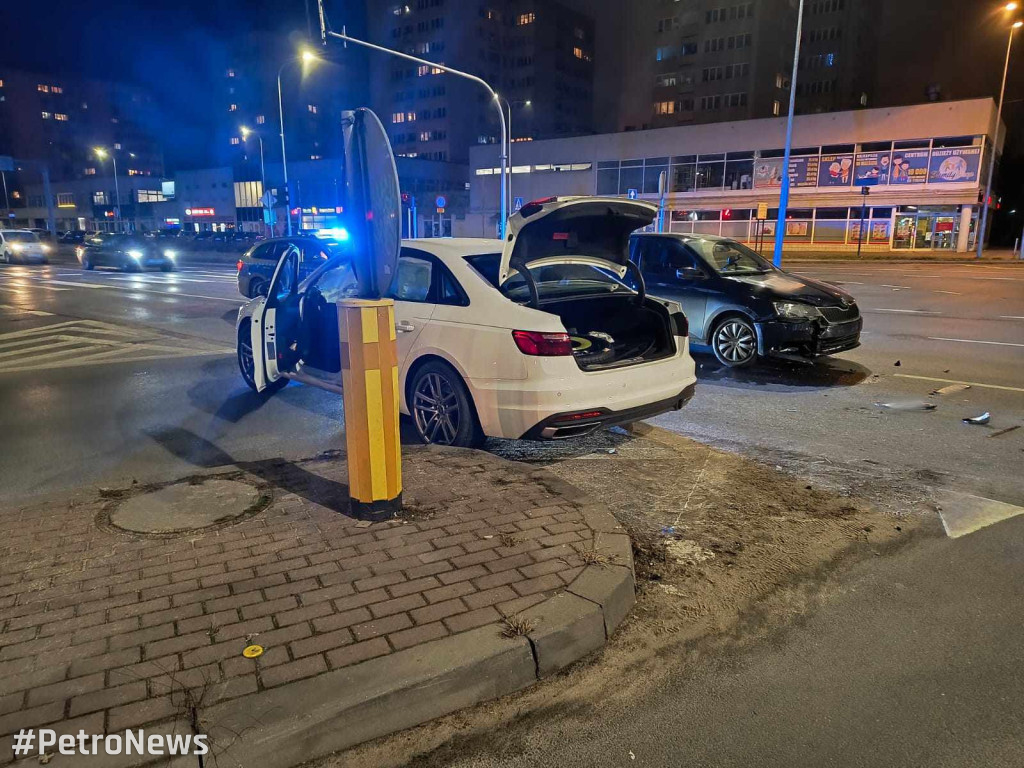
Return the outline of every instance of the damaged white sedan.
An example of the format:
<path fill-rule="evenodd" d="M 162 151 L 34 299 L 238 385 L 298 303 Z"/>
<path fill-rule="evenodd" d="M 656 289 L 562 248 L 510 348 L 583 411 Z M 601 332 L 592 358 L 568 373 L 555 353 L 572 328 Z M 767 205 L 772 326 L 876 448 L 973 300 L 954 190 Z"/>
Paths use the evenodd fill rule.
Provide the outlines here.
<path fill-rule="evenodd" d="M 695 393 L 695 369 L 689 353 L 687 321 L 678 304 L 647 296 L 640 273 L 629 259 L 629 234 L 651 223 L 658 210 L 646 202 L 588 197 L 551 199 L 530 203 L 510 218 L 507 240 L 467 239 L 404 240 L 390 297 L 394 298 L 402 414 L 410 415 L 423 442 L 462 446 L 478 446 L 486 437 L 560 439 L 588 434 L 601 426 L 631 422 L 684 406 Z M 340 393 L 341 369 L 336 301 L 352 294 L 355 285 L 345 255 L 335 256 L 300 283 L 296 253 L 283 255 L 266 296 L 253 299 L 240 310 L 237 326 L 239 368 L 248 385 L 259 392 L 281 388 L 291 379 Z"/>

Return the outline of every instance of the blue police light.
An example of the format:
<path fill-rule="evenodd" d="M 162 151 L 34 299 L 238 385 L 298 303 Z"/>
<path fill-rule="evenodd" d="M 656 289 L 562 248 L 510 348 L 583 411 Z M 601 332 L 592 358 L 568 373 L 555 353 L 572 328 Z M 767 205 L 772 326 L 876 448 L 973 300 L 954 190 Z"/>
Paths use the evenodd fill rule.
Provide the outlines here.
<path fill-rule="evenodd" d="M 317 236 L 323 238 L 333 239 L 339 242 L 347 242 L 350 238 L 348 230 L 343 227 L 338 227 L 336 228 L 325 228 L 317 231 Z"/>

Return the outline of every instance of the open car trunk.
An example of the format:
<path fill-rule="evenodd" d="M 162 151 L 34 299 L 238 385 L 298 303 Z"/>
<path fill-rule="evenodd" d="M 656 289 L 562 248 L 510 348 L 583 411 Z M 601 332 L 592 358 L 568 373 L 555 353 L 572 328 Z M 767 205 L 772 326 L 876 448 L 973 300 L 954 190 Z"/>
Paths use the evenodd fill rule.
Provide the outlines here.
<path fill-rule="evenodd" d="M 574 358 L 582 371 L 597 371 L 639 364 L 671 356 L 677 351 L 673 330 L 673 322 L 667 309 L 654 300 L 646 299 L 638 305 L 636 295 L 613 295 L 584 297 L 541 302 L 542 310 L 559 316 L 572 340 Z"/>

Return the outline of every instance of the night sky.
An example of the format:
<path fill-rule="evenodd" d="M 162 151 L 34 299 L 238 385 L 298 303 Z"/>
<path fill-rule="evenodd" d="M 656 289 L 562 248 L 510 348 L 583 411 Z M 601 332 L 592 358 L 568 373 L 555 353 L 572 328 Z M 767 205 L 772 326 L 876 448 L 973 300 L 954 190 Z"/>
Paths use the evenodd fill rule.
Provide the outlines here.
<path fill-rule="evenodd" d="M 4 44 L 0 46 L 0 63 L 26 70 L 55 74 L 68 73 L 135 83 L 148 88 L 159 102 L 163 135 L 175 137 L 165 143 L 165 155 L 169 168 L 198 159 L 210 134 L 213 90 L 227 66 L 227 43 L 258 31 L 305 33 L 307 22 L 305 0 L 103 0 L 96 2 L 58 1 L 46 4 L 29 2 L 5 3 L 3 14 Z M 343 3 L 335 0 L 328 6 L 337 15 Z M 316 1 L 309 0 L 313 21 L 316 25 Z"/>

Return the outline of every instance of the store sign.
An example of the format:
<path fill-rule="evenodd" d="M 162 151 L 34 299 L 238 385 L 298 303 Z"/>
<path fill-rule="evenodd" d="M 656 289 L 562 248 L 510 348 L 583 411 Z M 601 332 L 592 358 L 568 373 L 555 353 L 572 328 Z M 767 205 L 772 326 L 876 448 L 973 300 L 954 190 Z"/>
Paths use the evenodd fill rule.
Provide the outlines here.
<path fill-rule="evenodd" d="M 973 146 L 970 147 L 934 149 L 931 154 L 928 176 L 929 183 L 969 183 L 978 181 L 981 158 L 981 147 Z"/>
<path fill-rule="evenodd" d="M 211 217 L 215 215 L 215 209 L 211 207 L 195 207 L 193 208 L 186 208 L 185 211 L 186 216 L 199 217 Z"/>
<path fill-rule="evenodd" d="M 928 180 L 929 157 L 929 149 L 921 150 L 894 150 L 892 154 L 891 171 L 889 185 L 895 185 L 924 183 Z"/>
<path fill-rule="evenodd" d="M 847 154 L 839 154 L 821 155 L 818 174 L 818 187 L 845 187 L 851 184 L 853 174 L 854 156 L 851 152 Z"/>
<path fill-rule="evenodd" d="M 889 152 L 870 152 L 857 154 L 854 164 L 854 185 L 861 186 L 884 185 L 888 184 L 891 162 L 891 156 Z"/>

